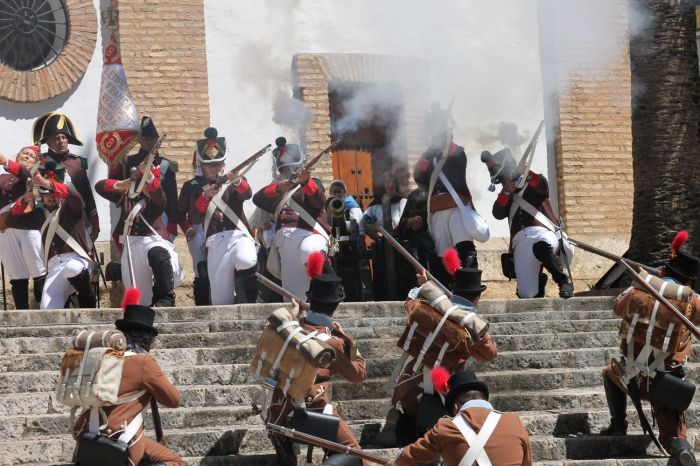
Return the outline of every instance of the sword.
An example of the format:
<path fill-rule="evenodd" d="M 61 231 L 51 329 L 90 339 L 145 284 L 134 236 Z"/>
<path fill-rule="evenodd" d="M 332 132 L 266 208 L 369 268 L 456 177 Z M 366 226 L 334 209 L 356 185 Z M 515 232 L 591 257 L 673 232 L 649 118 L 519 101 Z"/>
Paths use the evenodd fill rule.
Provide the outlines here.
<path fill-rule="evenodd" d="M 564 245 L 564 236 L 563 234 L 564 230 L 564 226 L 563 219 L 560 214 L 559 219 L 559 223 L 561 230 L 561 234 L 559 239 L 560 249 L 561 254 L 563 257 L 567 270 L 567 272 L 572 283 L 573 283 L 573 277 L 571 271 L 569 262 Z"/>

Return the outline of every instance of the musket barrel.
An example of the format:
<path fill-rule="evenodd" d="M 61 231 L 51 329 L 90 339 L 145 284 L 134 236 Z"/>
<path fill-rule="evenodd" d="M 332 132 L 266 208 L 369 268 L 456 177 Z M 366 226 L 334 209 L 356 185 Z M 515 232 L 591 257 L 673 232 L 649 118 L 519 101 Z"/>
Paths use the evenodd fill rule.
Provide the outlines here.
<path fill-rule="evenodd" d="M 432 281 L 446 293 L 450 297 L 454 294 L 444 285 L 440 282 L 414 257 L 388 232 L 382 226 L 378 226 L 378 229 L 382 234 L 385 240 L 405 258 L 413 267 L 418 272 L 425 272 L 428 278 Z"/>
<path fill-rule="evenodd" d="M 299 304 L 300 309 L 308 309 L 308 305 L 301 299 L 297 297 L 289 291 L 278 285 L 266 277 L 256 271 L 256 277 L 258 281 L 273 291 L 281 296 L 286 297 L 291 300 L 296 300 Z"/>
<path fill-rule="evenodd" d="M 386 464 L 388 460 L 365 452 L 360 449 L 357 449 L 311 435 L 300 432 L 293 429 L 274 424 L 268 423 L 266 428 L 279 435 L 283 435 L 299 441 L 306 442 L 323 448 L 363 459 L 367 461 L 379 464 Z"/>
<path fill-rule="evenodd" d="M 662 295 L 641 277 L 633 267 L 624 260 L 618 261 L 627 268 L 633 275 L 638 282 L 651 294 L 659 301 L 667 307 L 689 330 L 696 338 L 700 338 L 700 330 L 679 310 Z"/>
<path fill-rule="evenodd" d="M 616 262 L 622 261 L 634 267 L 640 267 L 652 274 L 657 275 L 660 273 L 660 269 L 656 268 L 622 257 L 572 238 L 568 238 L 568 241 L 575 246 L 581 249 Z"/>

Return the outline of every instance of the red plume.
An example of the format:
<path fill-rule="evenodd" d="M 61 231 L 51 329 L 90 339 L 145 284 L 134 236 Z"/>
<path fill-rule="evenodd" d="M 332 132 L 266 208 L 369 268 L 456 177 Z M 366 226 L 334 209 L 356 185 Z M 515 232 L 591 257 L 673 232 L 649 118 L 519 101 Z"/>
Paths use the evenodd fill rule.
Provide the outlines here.
<path fill-rule="evenodd" d="M 671 248 L 672 252 L 671 254 L 673 258 L 675 258 L 679 250 L 687 240 L 689 235 L 687 230 L 683 230 L 678 232 L 672 243 Z"/>
<path fill-rule="evenodd" d="M 307 262 L 307 274 L 310 279 L 322 273 L 325 258 L 323 254 L 319 252 L 313 252 L 308 255 Z"/>
<path fill-rule="evenodd" d="M 435 389 L 438 393 L 443 395 L 447 393 L 449 389 L 448 383 L 450 376 L 450 374 L 447 369 L 441 366 L 438 366 L 432 370 L 431 374 L 431 378 L 433 385 Z"/>
<path fill-rule="evenodd" d="M 134 305 L 139 303 L 141 297 L 141 293 L 139 289 L 135 287 L 127 289 L 124 293 L 121 304 L 122 309 L 125 310 L 127 305 Z"/>
<path fill-rule="evenodd" d="M 442 259 L 444 267 L 448 273 L 452 276 L 454 276 L 456 272 L 461 266 L 461 262 L 457 251 L 453 248 L 448 248 L 445 252 Z"/>

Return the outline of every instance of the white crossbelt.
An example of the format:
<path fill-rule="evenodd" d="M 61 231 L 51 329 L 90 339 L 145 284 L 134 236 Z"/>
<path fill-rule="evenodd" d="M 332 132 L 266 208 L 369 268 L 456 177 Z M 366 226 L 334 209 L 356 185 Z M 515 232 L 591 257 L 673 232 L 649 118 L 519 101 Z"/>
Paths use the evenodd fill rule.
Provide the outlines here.
<path fill-rule="evenodd" d="M 204 231 L 206 236 L 212 218 L 217 208 L 235 225 L 235 227 L 255 242 L 255 240 L 248 229 L 242 221 L 230 207 L 230 206 L 223 201 L 223 196 L 226 190 L 224 188 L 212 198 L 207 208 L 204 221 Z"/>
<path fill-rule="evenodd" d="M 453 422 L 468 443 L 469 447 L 467 452 L 460 462 L 458 466 L 472 466 L 475 460 L 479 466 L 493 466 L 484 448 L 494 431 L 501 417 L 501 413 L 491 410 L 478 434 L 468 425 L 461 413 L 452 419 Z"/>
<path fill-rule="evenodd" d="M 49 214 L 47 214 L 45 209 L 46 220 L 41 228 L 41 235 L 48 227 L 46 238 L 44 242 L 45 249 L 44 254 L 45 263 L 48 263 L 50 248 L 50 246 L 56 234 L 74 251 L 83 258 L 91 262 L 93 261 L 84 249 L 72 236 L 68 234 L 64 228 L 59 225 L 59 214 L 61 209 L 61 205 L 57 209 Z"/>
<path fill-rule="evenodd" d="M 430 231 L 431 219 L 432 216 L 430 204 L 433 191 L 438 178 L 441 174 L 443 167 L 446 162 L 446 157 L 444 157 L 436 163 L 432 174 L 429 183 L 427 201 L 426 207 L 427 209 L 427 222 L 428 228 Z M 434 164 L 434 158 L 433 161 Z"/>

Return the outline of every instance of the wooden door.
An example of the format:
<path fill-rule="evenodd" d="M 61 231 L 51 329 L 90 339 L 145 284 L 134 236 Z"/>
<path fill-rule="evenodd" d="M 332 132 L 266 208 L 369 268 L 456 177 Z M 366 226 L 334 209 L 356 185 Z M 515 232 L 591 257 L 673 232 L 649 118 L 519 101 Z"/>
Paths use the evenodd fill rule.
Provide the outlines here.
<path fill-rule="evenodd" d="M 332 153 L 333 176 L 337 179 L 343 180 L 347 186 L 348 194 L 353 196 L 364 211 L 373 198 L 372 161 L 371 153 L 367 151 L 357 150 L 339 150 Z"/>

